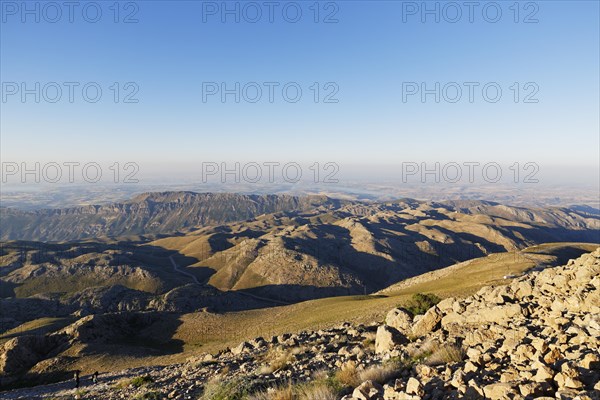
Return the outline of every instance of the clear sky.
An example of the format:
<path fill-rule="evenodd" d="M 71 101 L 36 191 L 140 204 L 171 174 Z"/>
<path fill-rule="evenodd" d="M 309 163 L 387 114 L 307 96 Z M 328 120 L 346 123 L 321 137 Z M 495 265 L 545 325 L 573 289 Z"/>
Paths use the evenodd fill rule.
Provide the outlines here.
<path fill-rule="evenodd" d="M 204 161 L 335 161 L 342 166 L 392 164 L 404 161 L 459 161 L 536 162 L 544 166 L 584 167 L 597 177 L 600 151 L 599 102 L 599 1 L 479 2 L 472 11 L 462 2 L 426 2 L 429 9 L 439 8 L 439 15 L 423 13 L 424 2 L 379 1 L 295 2 L 249 2 L 154 1 L 120 2 L 116 16 L 114 1 L 74 2 L 73 23 L 63 2 L 25 2 L 34 13 L 23 10 L 23 2 L 2 1 L 0 70 L 2 83 L 1 150 L 2 161 L 132 161 L 168 172 L 182 165 Z M 91 81 L 103 91 L 96 104 L 83 99 L 82 87 Z M 207 94 L 224 83 L 230 89 L 240 82 L 240 102 L 236 104 L 234 95 Z M 295 103 L 283 99 L 282 86 L 294 81 L 288 99 L 293 98 L 296 85 L 302 89 L 302 97 Z M 421 99 L 421 84 L 432 90 L 440 82 L 440 103 L 432 93 Z M 40 81 L 40 103 L 35 102 L 35 93 L 21 96 L 23 88 L 35 91 L 35 83 Z M 265 82 L 277 82 L 272 103 Z M 254 81 L 264 90 L 257 102 L 254 84 L 241 88 Z M 66 82 L 76 82 L 72 104 Z M 496 86 L 502 89 L 501 99 L 492 103 Z M 62 97 L 53 104 L 57 91 L 54 82 L 62 87 Z M 122 102 L 135 90 L 137 103 Z M 474 82 L 472 103 L 465 82 Z M 239 15 L 223 13 L 223 8 L 239 9 Z M 493 83 L 486 99 L 481 87 Z M 462 96 L 456 102 L 456 86 L 462 87 Z M 115 81 L 120 88 L 115 104 Z M 103 15 L 93 24 L 98 9 Z M 320 89 L 316 101 L 315 81 Z"/>

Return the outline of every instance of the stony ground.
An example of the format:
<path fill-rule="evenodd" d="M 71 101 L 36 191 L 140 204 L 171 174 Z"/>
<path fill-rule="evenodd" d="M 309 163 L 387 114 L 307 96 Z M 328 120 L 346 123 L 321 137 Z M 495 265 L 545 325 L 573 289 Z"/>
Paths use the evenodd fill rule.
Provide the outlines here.
<path fill-rule="evenodd" d="M 600 249 L 562 266 L 524 275 L 505 286 L 483 288 L 476 294 L 465 299 L 447 298 L 417 317 L 403 309 L 390 310 L 384 322 L 355 326 L 345 324 L 333 329 L 284 335 L 270 338 L 258 338 L 217 354 L 208 354 L 181 364 L 164 367 L 142 368 L 101 375 L 99 384 L 91 384 L 86 376 L 79 391 L 72 388 L 72 382 L 1 393 L 1 399 L 79 398 L 90 399 L 272 399 L 349 400 L 382 399 L 386 400 L 443 399 L 600 399 Z"/>

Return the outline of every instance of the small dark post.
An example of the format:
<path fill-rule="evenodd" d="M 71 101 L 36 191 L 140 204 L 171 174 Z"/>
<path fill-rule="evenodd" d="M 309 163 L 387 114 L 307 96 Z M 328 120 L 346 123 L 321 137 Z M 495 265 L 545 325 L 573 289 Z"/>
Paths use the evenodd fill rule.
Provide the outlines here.
<path fill-rule="evenodd" d="M 78 370 L 76 370 L 74 374 L 75 384 L 75 388 L 79 388 L 80 384 L 80 371 Z"/>

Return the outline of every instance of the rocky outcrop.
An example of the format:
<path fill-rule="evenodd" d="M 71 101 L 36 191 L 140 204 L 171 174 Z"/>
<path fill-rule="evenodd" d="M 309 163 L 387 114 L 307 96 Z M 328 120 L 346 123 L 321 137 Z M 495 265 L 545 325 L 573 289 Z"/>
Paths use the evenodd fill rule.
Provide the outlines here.
<path fill-rule="evenodd" d="M 65 349 L 68 343 L 66 336 L 61 334 L 47 335 L 48 336 L 39 335 L 23 336 L 11 339 L 4 343 L 0 348 L 0 376 L 3 384 L 14 382 L 24 373 L 25 373 L 37 363 Z"/>
<path fill-rule="evenodd" d="M 429 354 L 429 359 L 423 359 L 423 365 L 437 357 L 436 351 L 449 343 L 456 349 L 455 354 L 442 349 L 445 364 L 433 369 L 416 365 L 405 383 L 415 379 L 425 388 L 421 395 L 403 385 L 404 390 L 382 398 L 413 398 L 434 399 L 441 398 L 508 399 L 549 398 L 572 399 L 600 399 L 600 324 L 600 249 L 590 254 L 586 254 L 562 267 L 548 269 L 526 275 L 505 286 L 484 287 L 476 294 L 464 299 L 447 299 L 432 308 L 413 325 L 413 334 L 421 338 L 407 346 L 396 346 L 392 351 L 407 350 L 411 355 Z M 431 340 L 439 344 L 437 350 L 429 351 Z"/>
<path fill-rule="evenodd" d="M 529 273 L 504 286 L 485 287 L 475 294 L 464 299 L 448 298 L 415 319 L 398 308 L 389 312 L 384 323 L 354 326 L 346 323 L 331 329 L 255 339 L 216 354 L 207 354 L 177 365 L 139 369 L 104 375 L 105 385 L 89 388 L 86 399 L 110 399 L 133 398 L 153 391 L 155 398 L 182 399 L 200 397 L 216 378 L 249 391 L 266 391 L 264 399 L 271 399 L 268 388 L 293 383 L 336 382 L 337 399 L 358 400 L 519 399 L 599 399 L 600 393 L 600 253 L 599 249 L 560 267 Z M 4 393 L 4 399 L 24 398 L 33 399 L 70 393 L 63 385 Z M 116 379 L 146 375 L 154 382 L 145 389 L 130 385 L 117 390 L 113 384 Z M 329 372 L 329 376 L 318 378 L 316 374 Z M 408 340 L 400 331 L 412 333 Z"/>

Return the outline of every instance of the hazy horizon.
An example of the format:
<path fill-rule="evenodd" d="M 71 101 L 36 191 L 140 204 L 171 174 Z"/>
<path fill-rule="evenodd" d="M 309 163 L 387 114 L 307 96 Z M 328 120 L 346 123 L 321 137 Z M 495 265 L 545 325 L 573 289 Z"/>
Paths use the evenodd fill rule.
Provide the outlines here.
<path fill-rule="evenodd" d="M 370 166 L 408 162 L 447 162 L 451 160 L 473 160 L 508 164 L 532 162 L 540 165 L 587 166 L 594 182 L 599 167 L 599 90 L 598 1 L 521 3 L 518 11 L 502 2 L 498 19 L 487 2 L 474 10 L 456 10 L 434 2 L 429 6 L 439 12 L 426 14 L 418 2 L 320 2 L 317 11 L 307 3 L 280 3 L 269 22 L 267 9 L 259 11 L 263 17 L 254 22 L 252 10 L 240 2 L 146 2 L 122 4 L 118 13 L 105 4 L 98 21 L 76 9 L 71 23 L 66 9 L 54 23 L 54 9 L 39 8 L 38 22 L 15 2 L 3 2 L 0 66 L 2 84 L 1 155 L 3 162 L 57 162 L 138 163 L 141 169 L 158 169 L 176 181 L 180 172 L 175 166 L 185 163 L 266 160 L 303 163 L 336 162 L 342 171 L 354 164 Z M 562 181 L 580 180 L 582 172 L 569 173 Z M 292 12 L 297 6 L 301 11 L 297 22 Z M 296 99 L 293 91 L 299 88 L 303 94 Z"/>

